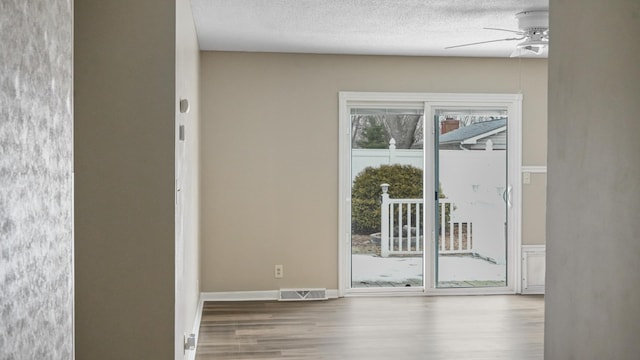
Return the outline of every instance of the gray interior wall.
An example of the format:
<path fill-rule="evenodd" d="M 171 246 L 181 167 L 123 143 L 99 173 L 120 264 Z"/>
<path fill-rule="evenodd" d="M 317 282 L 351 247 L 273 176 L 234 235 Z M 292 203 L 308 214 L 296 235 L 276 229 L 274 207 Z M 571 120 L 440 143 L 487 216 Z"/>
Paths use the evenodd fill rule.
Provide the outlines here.
<path fill-rule="evenodd" d="M 548 182 L 545 359 L 638 359 L 640 352 L 640 286 L 640 159 L 640 41 L 636 38 L 640 31 L 640 2 L 633 0 L 602 1 L 598 0 L 552 1 L 550 11 L 550 27 L 553 33 L 549 62 Z"/>
<path fill-rule="evenodd" d="M 2 0 L 0 6 L 0 359 L 72 359 L 73 348 L 72 335 L 73 328 L 72 307 L 73 292 L 72 265 L 72 111 L 71 103 L 72 81 L 72 12 L 70 0 L 55 0 L 43 2 L 27 2 L 16 0 Z"/>
<path fill-rule="evenodd" d="M 106 360 L 123 359 L 174 359 L 175 309 L 175 164 L 175 52 L 176 0 L 104 0 L 76 0 L 74 5 L 75 51 L 74 85 L 75 89 L 75 173 L 76 354 L 78 359 Z"/>

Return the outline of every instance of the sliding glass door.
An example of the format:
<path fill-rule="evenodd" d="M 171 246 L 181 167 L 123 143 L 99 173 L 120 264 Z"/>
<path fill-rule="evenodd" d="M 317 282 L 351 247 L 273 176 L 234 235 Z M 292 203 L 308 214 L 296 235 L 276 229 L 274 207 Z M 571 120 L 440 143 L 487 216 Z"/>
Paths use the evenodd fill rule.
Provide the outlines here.
<path fill-rule="evenodd" d="M 341 294 L 369 292 L 414 292 L 463 294 L 468 293 L 512 293 L 517 291 L 518 251 L 520 239 L 520 144 L 521 96 L 516 94 L 346 93 L 340 93 L 340 288 Z"/>
<path fill-rule="evenodd" d="M 435 204 L 436 243 L 436 287 L 441 288 L 505 287 L 507 283 L 507 217 L 509 190 L 507 179 L 508 115 L 505 109 L 469 109 L 452 110 L 438 109 L 435 116 L 435 182 L 438 186 L 438 200 Z"/>
<path fill-rule="evenodd" d="M 376 288 L 423 287 L 424 224 L 423 185 L 423 130 L 424 124 L 423 107 L 399 107 L 392 104 L 372 104 L 368 107 L 350 107 L 351 146 L 351 288 Z"/>

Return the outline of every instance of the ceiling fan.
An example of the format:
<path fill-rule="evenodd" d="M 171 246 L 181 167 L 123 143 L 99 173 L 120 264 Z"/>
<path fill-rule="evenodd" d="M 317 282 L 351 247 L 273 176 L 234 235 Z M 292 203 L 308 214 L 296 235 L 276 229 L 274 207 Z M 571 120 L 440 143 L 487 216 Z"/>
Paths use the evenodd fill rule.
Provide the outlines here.
<path fill-rule="evenodd" d="M 545 47 L 549 45 L 549 23 L 548 10 L 530 10 L 517 13 L 515 16 L 518 22 L 518 26 L 519 30 L 513 30 L 487 27 L 483 29 L 509 32 L 515 34 L 514 37 L 492 40 L 464 44 L 446 47 L 445 49 L 449 49 L 503 41 L 524 41 L 517 43 L 515 51 L 511 55 L 511 57 L 517 57 L 526 54 L 533 54 L 540 55 Z"/>

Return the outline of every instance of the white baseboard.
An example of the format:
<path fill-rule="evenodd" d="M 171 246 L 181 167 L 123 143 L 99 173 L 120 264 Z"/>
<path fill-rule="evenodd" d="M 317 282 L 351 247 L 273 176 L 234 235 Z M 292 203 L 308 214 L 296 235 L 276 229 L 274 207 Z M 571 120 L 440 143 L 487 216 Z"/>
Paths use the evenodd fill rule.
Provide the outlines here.
<path fill-rule="evenodd" d="M 266 291 L 244 291 L 222 292 L 204 292 L 200 294 L 201 303 L 205 301 L 262 301 L 279 300 L 279 290 L 268 290 Z M 338 289 L 327 289 L 327 297 L 330 299 L 338 298 Z"/>
<path fill-rule="evenodd" d="M 205 292 L 201 293 L 201 299 L 204 301 L 258 301 L 277 300 L 278 296 L 278 290 L 270 290 L 268 291 L 243 291 L 221 292 Z"/>
<path fill-rule="evenodd" d="M 522 245 L 522 294 L 545 294 L 545 263 L 546 245 Z"/>

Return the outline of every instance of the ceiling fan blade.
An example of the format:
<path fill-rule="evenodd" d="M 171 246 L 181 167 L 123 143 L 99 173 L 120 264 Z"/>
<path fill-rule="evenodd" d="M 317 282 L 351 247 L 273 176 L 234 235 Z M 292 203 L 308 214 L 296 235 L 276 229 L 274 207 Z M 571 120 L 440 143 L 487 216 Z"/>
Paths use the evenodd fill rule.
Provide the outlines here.
<path fill-rule="evenodd" d="M 521 31 L 512 30 L 499 28 L 484 27 L 483 29 L 490 30 L 504 31 L 513 33 L 521 35 L 524 35 L 525 33 Z"/>
<path fill-rule="evenodd" d="M 509 38 L 493 40 L 478 42 L 470 43 L 459 45 L 445 47 L 445 49 L 449 49 L 462 47 L 476 45 L 482 44 L 489 43 L 504 41 L 523 40 L 524 38 L 525 37 L 520 37 L 518 38 Z"/>

